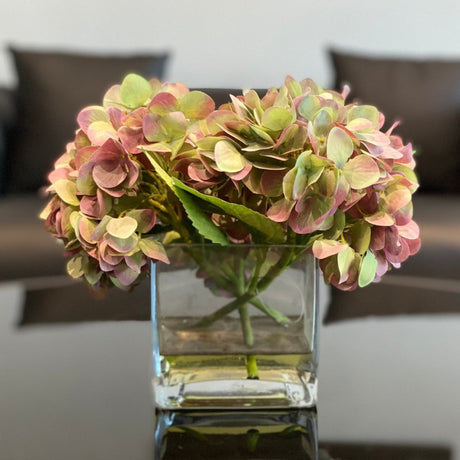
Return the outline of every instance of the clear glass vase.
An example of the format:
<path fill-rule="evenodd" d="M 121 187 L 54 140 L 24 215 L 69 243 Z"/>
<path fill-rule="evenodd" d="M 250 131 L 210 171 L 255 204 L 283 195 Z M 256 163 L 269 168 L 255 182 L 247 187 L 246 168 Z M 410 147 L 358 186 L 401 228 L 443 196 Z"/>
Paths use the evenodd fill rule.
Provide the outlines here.
<path fill-rule="evenodd" d="M 223 246 L 211 245 L 167 245 L 170 264 L 152 264 L 151 275 L 153 345 L 153 386 L 155 407 L 163 409 L 212 408 L 265 408 L 314 407 L 317 399 L 317 267 L 315 259 L 300 246 L 237 245 Z"/>

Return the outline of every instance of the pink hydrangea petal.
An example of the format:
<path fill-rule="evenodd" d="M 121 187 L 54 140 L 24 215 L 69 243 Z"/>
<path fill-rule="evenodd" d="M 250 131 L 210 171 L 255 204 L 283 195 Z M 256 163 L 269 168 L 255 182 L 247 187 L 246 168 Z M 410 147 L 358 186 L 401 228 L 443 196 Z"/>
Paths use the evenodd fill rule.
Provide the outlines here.
<path fill-rule="evenodd" d="M 285 199 L 281 199 L 273 204 L 267 213 L 267 217 L 276 222 L 284 222 L 288 220 L 295 203 L 294 201 L 289 201 Z"/>
<path fill-rule="evenodd" d="M 123 263 L 119 263 L 114 269 L 113 272 L 114 277 L 123 285 L 127 287 L 132 285 L 135 282 L 139 275 L 139 273 Z"/>
<path fill-rule="evenodd" d="M 120 164 L 119 162 L 115 161 L 104 161 L 95 165 L 92 172 L 93 178 L 97 185 L 101 187 L 108 188 L 113 188 L 121 184 L 127 177 L 127 173 Z"/>
<path fill-rule="evenodd" d="M 314 256 L 318 259 L 323 259 L 337 254 L 343 251 L 350 246 L 348 244 L 333 240 L 318 240 L 313 243 L 312 249 Z"/>
<path fill-rule="evenodd" d="M 151 102 L 148 108 L 153 113 L 161 115 L 177 110 L 178 102 L 177 98 L 173 94 L 166 92 L 161 92 L 154 97 Z"/>
<path fill-rule="evenodd" d="M 375 252 L 383 249 L 385 245 L 385 227 L 377 226 L 373 226 L 371 230 L 371 238 L 370 247 L 373 251 L 375 254 Z"/>

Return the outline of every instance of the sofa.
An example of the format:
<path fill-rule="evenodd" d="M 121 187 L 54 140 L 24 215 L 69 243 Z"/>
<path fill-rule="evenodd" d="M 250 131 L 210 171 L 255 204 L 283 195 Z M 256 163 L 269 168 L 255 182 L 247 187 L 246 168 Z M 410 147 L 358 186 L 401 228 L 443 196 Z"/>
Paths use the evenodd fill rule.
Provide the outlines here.
<path fill-rule="evenodd" d="M 421 227 L 422 249 L 399 269 L 392 270 L 381 282 L 353 292 L 332 291 L 331 301 L 324 320 L 330 322 L 366 316 L 460 311 L 460 61 L 428 61 L 357 56 L 334 50 L 330 52 L 336 80 L 334 84 L 339 90 L 345 82 L 353 89 L 350 98 L 377 106 L 387 117 L 388 126 L 398 118 L 402 123 L 398 130 L 404 140 L 411 140 L 415 146 L 421 187 L 414 197 L 415 219 Z M 48 171 L 75 129 L 75 115 L 79 108 L 99 100 L 105 89 L 111 82 L 118 81 L 127 70 L 150 76 L 162 77 L 167 56 L 163 55 L 128 58 L 102 58 L 12 50 L 20 83 L 16 89 L 0 88 L 0 188 L 0 232 L 2 248 L 0 258 L 0 281 L 19 280 L 28 283 L 43 277 L 65 274 L 65 262 L 60 245 L 43 230 L 42 222 L 37 217 L 46 200 L 41 191 Z M 241 91 L 225 88 L 205 90 L 220 104 L 227 100 L 228 94 Z"/>

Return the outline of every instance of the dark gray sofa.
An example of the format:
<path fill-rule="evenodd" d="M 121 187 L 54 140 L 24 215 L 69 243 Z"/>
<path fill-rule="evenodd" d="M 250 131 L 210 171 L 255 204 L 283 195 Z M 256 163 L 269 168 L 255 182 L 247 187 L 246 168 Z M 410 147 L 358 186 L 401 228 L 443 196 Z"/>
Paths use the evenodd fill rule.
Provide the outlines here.
<path fill-rule="evenodd" d="M 332 55 L 337 78 L 337 87 L 348 81 L 353 89 L 352 97 L 377 106 L 384 112 L 390 125 L 394 119 L 402 119 L 402 124 L 398 131 L 404 139 L 413 141 L 418 151 L 417 160 L 422 186 L 414 197 L 415 220 L 421 225 L 422 249 L 417 255 L 407 261 L 401 269 L 391 271 L 381 282 L 351 293 L 333 290 L 332 300 L 325 318 L 328 322 L 368 315 L 460 311 L 460 62 L 413 61 L 356 57 L 333 51 Z M 35 185 L 30 188 L 20 188 L 14 184 L 17 179 L 11 168 L 12 144 L 23 135 L 20 127 L 22 119 L 17 110 L 18 101 L 14 96 L 14 91 L 3 89 L 0 93 L 0 108 L 2 144 L 0 171 L 6 174 L 0 201 L 0 235 L 1 239 L 0 280 L 28 279 L 65 273 L 65 262 L 60 245 L 45 232 L 37 216 L 45 201 L 40 195 L 37 184 L 45 183 L 45 171 L 49 170 L 62 149 L 51 147 L 51 138 L 45 139 L 45 145 L 50 139 L 50 146 L 45 155 L 36 158 L 41 164 L 41 172 L 30 170 Z M 219 104 L 225 102 L 228 94 L 240 90 L 220 89 L 207 89 Z M 103 88 L 92 100 L 81 102 L 81 106 L 99 101 Z M 60 142 L 71 137 L 73 129 L 66 129 Z M 67 116 L 74 120 L 77 110 L 69 109 Z M 48 135 L 55 139 L 58 131 L 54 125 L 54 133 Z M 120 80 L 117 74 L 111 81 Z M 146 71 L 135 69 L 146 76 Z M 21 158 L 26 161 L 28 152 Z"/>

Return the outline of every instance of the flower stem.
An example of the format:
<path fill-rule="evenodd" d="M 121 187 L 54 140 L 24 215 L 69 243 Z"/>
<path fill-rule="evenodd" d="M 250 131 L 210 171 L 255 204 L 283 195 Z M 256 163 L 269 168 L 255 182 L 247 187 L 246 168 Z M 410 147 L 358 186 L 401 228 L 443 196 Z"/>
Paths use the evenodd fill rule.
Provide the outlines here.
<path fill-rule="evenodd" d="M 281 325 L 286 325 L 290 323 L 290 319 L 286 316 L 277 310 L 263 303 L 259 298 L 255 296 L 249 302 L 254 306 L 264 313 L 270 317 L 277 323 Z"/>
<path fill-rule="evenodd" d="M 214 313 L 203 318 L 194 326 L 197 327 L 206 327 L 212 324 L 216 321 L 224 317 L 243 305 L 250 300 L 254 295 L 250 293 L 246 293 L 230 302 L 223 307 L 216 311 Z"/>
<path fill-rule="evenodd" d="M 255 355 L 247 355 L 246 360 L 247 378 L 250 379 L 259 379 L 257 362 L 256 357 Z"/>
<path fill-rule="evenodd" d="M 250 348 L 254 345 L 254 338 L 252 326 L 247 303 L 246 303 L 238 307 L 240 317 L 243 335 L 245 345 Z"/>

